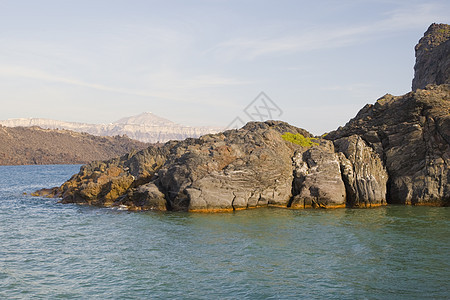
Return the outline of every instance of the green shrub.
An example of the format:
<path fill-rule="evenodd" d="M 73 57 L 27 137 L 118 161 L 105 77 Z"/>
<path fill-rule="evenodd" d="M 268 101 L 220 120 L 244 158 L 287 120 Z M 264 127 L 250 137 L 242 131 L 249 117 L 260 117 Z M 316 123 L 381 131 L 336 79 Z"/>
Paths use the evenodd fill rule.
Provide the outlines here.
<path fill-rule="evenodd" d="M 285 132 L 282 136 L 283 139 L 292 143 L 299 145 L 303 147 L 311 147 L 317 145 L 319 145 L 320 144 L 316 142 L 313 140 L 318 140 L 314 138 L 307 138 L 300 134 L 299 133 L 295 134 L 289 132 Z"/>

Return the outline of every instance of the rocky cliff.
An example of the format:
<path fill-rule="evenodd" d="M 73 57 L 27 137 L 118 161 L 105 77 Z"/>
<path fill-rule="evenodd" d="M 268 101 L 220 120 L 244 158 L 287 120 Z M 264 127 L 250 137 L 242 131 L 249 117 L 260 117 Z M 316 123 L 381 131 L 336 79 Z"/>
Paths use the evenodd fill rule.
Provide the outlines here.
<path fill-rule="evenodd" d="M 415 47 L 416 57 L 416 63 L 414 67 L 415 75 L 412 84 L 412 90 L 421 89 L 425 88 L 427 84 L 450 84 L 450 26 L 446 24 L 437 24 L 433 23 L 428 29 Z"/>
<path fill-rule="evenodd" d="M 0 124 L 0 165 L 48 164 L 77 164 L 86 163 L 96 160 L 105 160 L 131 151 L 134 149 L 139 150 L 147 147 L 150 145 L 121 136 L 111 137 L 100 137 L 64 130 L 47 130 L 36 127 L 27 128 L 21 127 L 2 127 Z"/>
<path fill-rule="evenodd" d="M 425 205 L 449 205 L 450 195 L 450 85 L 435 86 L 430 84 L 427 88 L 396 97 L 391 95 L 386 95 L 381 98 L 373 105 L 367 105 L 351 120 L 342 128 L 328 134 L 326 138 L 339 145 L 339 139 L 355 135 L 359 136 L 369 146 L 374 150 L 383 161 L 389 175 L 387 199 L 389 203 Z"/>

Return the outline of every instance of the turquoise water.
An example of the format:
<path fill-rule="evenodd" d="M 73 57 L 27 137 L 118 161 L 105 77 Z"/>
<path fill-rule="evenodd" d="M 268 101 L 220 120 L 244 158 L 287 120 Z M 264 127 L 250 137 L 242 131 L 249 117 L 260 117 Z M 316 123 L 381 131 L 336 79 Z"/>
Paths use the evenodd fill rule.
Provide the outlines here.
<path fill-rule="evenodd" d="M 396 206 L 373 209 L 304 210 L 262 209 L 216 214 L 164 213 L 151 212 L 133 213 L 111 209 L 59 204 L 55 199 L 34 198 L 22 194 L 39 188 L 59 185 L 79 170 L 79 166 L 0 166 L 0 299 L 164 299 L 168 298 L 201 299 L 443 299 L 450 295 L 450 208 Z"/>

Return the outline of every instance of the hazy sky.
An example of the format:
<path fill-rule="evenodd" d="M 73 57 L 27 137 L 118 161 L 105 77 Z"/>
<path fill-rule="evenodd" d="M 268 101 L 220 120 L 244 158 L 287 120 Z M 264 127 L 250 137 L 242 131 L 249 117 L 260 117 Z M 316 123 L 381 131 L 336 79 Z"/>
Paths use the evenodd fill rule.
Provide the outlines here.
<path fill-rule="evenodd" d="M 388 93 L 399 95 L 410 91 L 414 61 L 414 46 L 432 22 L 450 23 L 450 1 L 344 1 L 303 1 L 197 0 L 193 1 L 83 0 L 28 1 L 16 0 L 0 0 L 0 119 L 34 117 L 94 123 L 106 123 L 143 112 L 151 112 L 181 124 L 226 126 L 236 117 L 249 121 L 243 110 L 263 90 L 284 113 L 278 118 L 317 134 L 335 129 L 349 120 L 365 105 Z"/>

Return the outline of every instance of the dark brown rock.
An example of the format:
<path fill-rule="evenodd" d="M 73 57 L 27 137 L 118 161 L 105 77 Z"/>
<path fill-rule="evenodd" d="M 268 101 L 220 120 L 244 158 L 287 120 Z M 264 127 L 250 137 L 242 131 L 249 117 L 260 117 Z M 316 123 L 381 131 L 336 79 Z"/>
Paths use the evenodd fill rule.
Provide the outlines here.
<path fill-rule="evenodd" d="M 31 193 L 31 196 L 37 197 L 41 197 L 52 198 L 56 197 L 58 193 L 59 188 L 44 188 Z"/>
<path fill-rule="evenodd" d="M 82 166 L 79 173 L 75 175 L 61 186 L 56 196 L 61 197 L 63 203 L 74 203 L 104 206 L 111 206 L 121 197 L 128 193 L 131 189 L 147 183 L 154 177 L 155 173 L 166 160 L 170 143 L 167 143 L 165 148 L 153 146 L 138 152 L 132 152 L 121 157 L 102 162 L 98 161 Z M 140 192 L 145 193 L 142 189 Z"/>
<path fill-rule="evenodd" d="M 136 187 L 138 188 L 129 189 L 125 195 L 118 198 L 114 205 L 124 207 L 130 210 L 155 210 L 162 211 L 166 210 L 166 203 L 165 196 L 153 182 Z"/>

